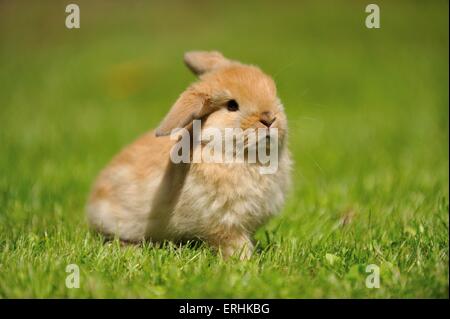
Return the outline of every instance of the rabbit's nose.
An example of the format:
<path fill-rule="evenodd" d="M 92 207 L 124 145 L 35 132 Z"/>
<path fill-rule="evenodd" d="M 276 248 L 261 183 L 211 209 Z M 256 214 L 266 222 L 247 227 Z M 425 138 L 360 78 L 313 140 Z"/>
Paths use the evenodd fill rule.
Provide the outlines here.
<path fill-rule="evenodd" d="M 270 112 L 265 112 L 261 114 L 260 122 L 265 125 L 265 126 L 269 128 L 276 119 Z"/>

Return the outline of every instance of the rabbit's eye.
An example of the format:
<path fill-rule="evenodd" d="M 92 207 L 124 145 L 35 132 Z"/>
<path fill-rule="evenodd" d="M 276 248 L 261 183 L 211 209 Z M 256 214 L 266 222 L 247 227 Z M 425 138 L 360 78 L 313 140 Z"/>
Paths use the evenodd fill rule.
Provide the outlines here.
<path fill-rule="evenodd" d="M 228 110 L 233 112 L 238 110 L 239 109 L 239 105 L 236 100 L 232 99 L 227 102 L 227 108 Z"/>

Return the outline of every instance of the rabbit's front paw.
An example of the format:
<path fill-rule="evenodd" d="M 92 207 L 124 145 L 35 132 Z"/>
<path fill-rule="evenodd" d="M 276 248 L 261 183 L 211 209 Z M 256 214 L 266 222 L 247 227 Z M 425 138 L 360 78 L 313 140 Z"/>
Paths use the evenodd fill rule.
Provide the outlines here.
<path fill-rule="evenodd" d="M 254 248 L 252 242 L 248 236 L 239 234 L 240 235 L 236 235 L 230 236 L 231 235 L 225 236 L 219 241 L 214 241 L 210 244 L 217 249 L 220 255 L 225 259 L 232 257 L 239 257 L 240 260 L 248 260 L 252 256 Z"/>

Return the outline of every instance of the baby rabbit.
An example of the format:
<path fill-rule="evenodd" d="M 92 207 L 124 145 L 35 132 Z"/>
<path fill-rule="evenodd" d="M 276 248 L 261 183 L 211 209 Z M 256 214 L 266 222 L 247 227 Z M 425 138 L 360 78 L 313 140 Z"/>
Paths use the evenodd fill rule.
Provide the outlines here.
<path fill-rule="evenodd" d="M 281 103 L 277 96 L 276 87 L 272 79 L 258 68 L 227 59 L 219 52 L 196 51 L 185 53 L 184 60 L 191 71 L 200 79 L 191 85 L 181 95 L 155 131 L 150 131 L 122 150 L 100 174 L 94 185 L 87 206 L 88 221 L 92 228 L 108 236 L 117 237 L 124 241 L 137 242 L 146 239 L 153 241 L 200 239 L 217 249 L 225 258 L 234 255 L 246 260 L 253 252 L 252 236 L 256 229 L 282 208 L 290 182 L 291 161 L 287 145 L 287 120 Z M 277 141 L 278 169 L 271 174 L 262 174 L 260 169 L 263 165 L 260 161 L 250 162 L 245 154 L 244 162 L 223 163 L 205 162 L 175 163 L 171 159 L 171 153 L 178 140 L 170 135 L 174 129 L 184 128 L 192 133 L 192 120 L 201 120 L 201 130 L 215 128 L 223 131 L 227 128 L 237 128 L 250 132 L 257 129 L 267 132 L 266 138 L 270 138 L 272 130 L 278 132 Z M 199 153 L 201 144 L 192 148 L 191 159 Z M 245 139 L 248 152 L 250 139 Z"/>

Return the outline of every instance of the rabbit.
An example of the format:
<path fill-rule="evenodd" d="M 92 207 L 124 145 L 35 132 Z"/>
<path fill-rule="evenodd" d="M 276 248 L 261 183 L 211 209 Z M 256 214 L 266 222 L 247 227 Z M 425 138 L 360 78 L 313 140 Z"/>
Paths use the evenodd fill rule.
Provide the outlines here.
<path fill-rule="evenodd" d="M 287 145 L 287 120 L 283 106 L 278 98 L 274 81 L 257 67 L 225 58 L 219 51 L 191 51 L 184 55 L 184 63 L 200 79 L 188 87 L 180 96 L 157 128 L 145 134 L 121 151 L 99 175 L 94 184 L 87 205 L 87 220 L 93 229 L 107 236 L 118 238 L 125 242 L 137 242 L 148 240 L 153 242 L 168 241 L 200 240 L 205 242 L 225 258 L 236 256 L 243 260 L 251 257 L 254 247 L 252 236 L 257 229 L 282 209 L 290 184 L 292 161 Z M 226 128 L 257 129 L 278 129 L 278 169 L 272 174 L 262 174 L 259 170 L 261 163 L 238 162 L 234 163 L 173 163 L 170 157 L 171 151 L 177 142 L 171 134 L 175 129 L 192 128 L 192 120 L 201 120 L 201 130 L 212 127 L 222 130 Z M 193 156 L 198 151 L 193 147 Z"/>

